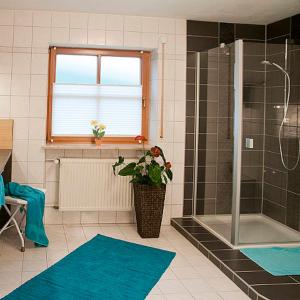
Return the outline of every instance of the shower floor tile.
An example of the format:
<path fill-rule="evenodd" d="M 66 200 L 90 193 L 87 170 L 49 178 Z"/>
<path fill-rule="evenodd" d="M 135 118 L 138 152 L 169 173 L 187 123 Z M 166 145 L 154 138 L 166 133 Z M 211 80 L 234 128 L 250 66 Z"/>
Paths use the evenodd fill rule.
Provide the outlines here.
<path fill-rule="evenodd" d="M 181 225 L 182 224 L 192 224 L 193 220 L 190 218 L 176 218 L 171 220 L 171 225 L 176 229 L 184 236 L 210 260 L 245 293 L 244 297 L 250 297 L 250 299 L 257 300 L 269 299 L 272 300 L 281 300 L 285 299 L 292 300 L 300 300 L 300 276 L 274 276 L 265 271 L 259 266 L 242 254 L 239 250 L 231 248 L 220 240 L 209 241 L 211 242 L 197 240 L 197 235 L 193 232 L 201 232 L 204 228 L 199 224 L 191 226 Z M 232 296 L 235 292 L 232 291 L 227 294 L 234 298 L 227 298 L 230 299 L 239 299 Z M 225 221 L 229 219 L 228 217 L 222 219 L 218 215 L 218 221 Z M 222 293 L 222 299 L 227 299 Z M 210 220 L 210 227 L 214 222 Z M 243 297 L 241 294 L 241 300 Z"/>
<path fill-rule="evenodd" d="M 284 299 L 289 300 L 299 300 L 300 298 L 300 284 L 279 284 L 275 285 L 271 284 L 273 285 L 258 285 L 253 287 L 255 290 L 269 299 L 276 300 L 282 300 Z"/>
<path fill-rule="evenodd" d="M 237 272 L 237 275 L 243 279 L 243 280 L 252 285 L 265 284 L 287 283 L 295 283 L 295 281 L 289 276 L 274 276 L 267 272 L 263 270 L 259 270 L 261 271 L 245 272 Z"/>

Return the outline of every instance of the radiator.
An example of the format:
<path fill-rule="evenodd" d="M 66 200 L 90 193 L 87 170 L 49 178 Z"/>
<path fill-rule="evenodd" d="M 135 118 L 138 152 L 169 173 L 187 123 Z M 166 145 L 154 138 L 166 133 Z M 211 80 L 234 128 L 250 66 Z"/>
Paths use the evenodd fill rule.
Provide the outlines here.
<path fill-rule="evenodd" d="M 70 158 L 61 158 L 60 163 L 59 190 L 59 210 L 64 211 L 103 211 L 107 210 L 112 211 L 127 211 L 132 210 L 132 189 L 129 177 L 115 176 L 112 170 L 112 164 L 116 161 L 112 159 L 92 159 Z"/>

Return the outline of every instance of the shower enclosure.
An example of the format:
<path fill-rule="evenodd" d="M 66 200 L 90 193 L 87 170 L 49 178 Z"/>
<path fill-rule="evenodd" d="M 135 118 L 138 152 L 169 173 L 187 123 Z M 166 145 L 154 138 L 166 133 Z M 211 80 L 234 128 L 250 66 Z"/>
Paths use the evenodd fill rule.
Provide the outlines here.
<path fill-rule="evenodd" d="M 194 53 L 188 60 L 187 82 L 192 82 L 195 89 L 194 142 L 194 154 L 192 167 L 186 169 L 193 181 L 193 217 L 224 241 L 236 247 L 258 244 L 280 244 L 300 242 L 300 176 L 300 165 L 293 170 L 285 170 L 280 159 L 278 136 L 284 110 L 284 99 L 286 91 L 286 79 L 283 72 L 267 63 L 261 63 L 268 60 L 283 66 L 291 75 L 291 102 L 281 131 L 283 157 L 289 166 L 293 166 L 297 160 L 298 146 L 298 131 L 300 120 L 298 109 L 300 102 L 300 47 L 288 45 L 286 50 L 283 44 L 266 44 L 238 40 L 231 44 L 225 45 L 203 52 Z"/>

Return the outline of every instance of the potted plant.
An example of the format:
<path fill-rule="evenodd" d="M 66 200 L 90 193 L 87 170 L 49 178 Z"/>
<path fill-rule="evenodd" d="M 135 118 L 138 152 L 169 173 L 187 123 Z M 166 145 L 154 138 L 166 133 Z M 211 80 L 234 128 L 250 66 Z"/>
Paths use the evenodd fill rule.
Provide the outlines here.
<path fill-rule="evenodd" d="M 135 208 L 138 234 L 143 238 L 155 238 L 159 237 L 163 211 L 167 183 L 172 180 L 173 175 L 171 169 L 171 163 L 167 161 L 161 148 L 157 146 L 153 146 L 150 150 L 146 151 L 144 149 L 144 155 L 136 162 L 131 162 L 127 164 L 124 161 L 124 157 L 119 157 L 117 162 L 113 166 L 113 173 L 122 176 L 131 176 L 132 178 L 130 182 L 133 183 L 134 195 L 134 204 Z M 135 138 L 139 143 L 143 143 L 143 149 L 145 139 L 142 135 Z"/>
<path fill-rule="evenodd" d="M 92 130 L 94 138 L 95 144 L 97 145 L 101 145 L 102 140 L 101 140 L 105 133 L 106 126 L 100 122 L 96 120 L 92 120 L 91 122 Z"/>

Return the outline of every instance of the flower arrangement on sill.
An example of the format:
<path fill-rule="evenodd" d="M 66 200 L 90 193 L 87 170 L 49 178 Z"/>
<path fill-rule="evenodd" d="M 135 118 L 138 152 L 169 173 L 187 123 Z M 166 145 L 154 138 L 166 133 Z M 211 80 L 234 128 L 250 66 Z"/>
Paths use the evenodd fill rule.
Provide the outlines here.
<path fill-rule="evenodd" d="M 104 137 L 105 133 L 106 126 L 102 123 L 96 120 L 92 120 L 91 122 L 92 130 L 96 145 L 100 145 L 101 143 L 101 139 Z"/>
<path fill-rule="evenodd" d="M 137 224 L 137 228 L 138 232 L 142 238 L 155 238 L 159 237 L 164 205 L 167 183 L 172 180 L 173 176 L 171 169 L 171 163 L 167 161 L 161 148 L 157 146 L 153 146 L 150 150 L 144 151 L 144 155 L 136 162 L 125 163 L 124 157 L 120 156 L 117 161 L 113 166 L 113 173 L 122 176 L 131 176 L 131 183 L 133 183 L 134 195 L 134 202 Z M 137 136 L 135 140 L 144 145 L 145 139 L 143 136 Z"/>

